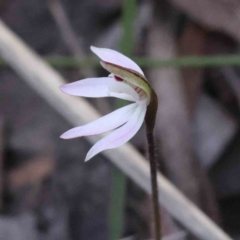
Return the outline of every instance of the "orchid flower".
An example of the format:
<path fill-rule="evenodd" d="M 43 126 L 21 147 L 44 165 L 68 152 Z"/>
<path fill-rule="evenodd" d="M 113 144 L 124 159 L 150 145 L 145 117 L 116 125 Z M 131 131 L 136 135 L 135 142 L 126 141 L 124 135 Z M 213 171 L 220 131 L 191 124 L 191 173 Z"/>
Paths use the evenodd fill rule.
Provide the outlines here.
<path fill-rule="evenodd" d="M 94 145 L 87 154 L 85 161 L 90 159 L 103 150 L 116 148 L 122 145 L 131 139 L 137 132 L 140 128 L 145 118 L 148 106 L 152 99 L 151 97 L 153 92 L 145 77 L 143 72 L 137 64 L 129 58 L 118 52 L 110 49 L 93 47 L 92 45 L 91 49 L 101 60 L 101 66 L 111 73 L 108 77 L 89 78 L 61 86 L 62 91 L 68 94 L 76 96 L 97 98 L 106 97 L 113 97 L 131 101 L 132 103 L 116 110 L 98 119 L 83 126 L 73 128 L 61 135 L 61 138 L 68 139 L 104 133 L 113 130 Z M 152 122 L 152 116 L 148 113 L 150 122 Z"/>

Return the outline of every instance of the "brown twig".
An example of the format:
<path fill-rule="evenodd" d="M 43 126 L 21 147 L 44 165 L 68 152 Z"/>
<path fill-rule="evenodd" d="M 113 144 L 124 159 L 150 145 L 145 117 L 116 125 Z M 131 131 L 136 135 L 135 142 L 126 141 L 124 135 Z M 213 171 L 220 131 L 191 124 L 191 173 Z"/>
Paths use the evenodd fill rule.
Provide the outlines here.
<path fill-rule="evenodd" d="M 9 182 L 9 186 L 10 190 L 12 190 L 26 186 L 40 182 L 41 182 L 45 179 L 53 174 L 55 167 L 55 163 L 53 159 L 53 158 L 45 156 L 37 156 L 29 161 L 28 163 L 16 169 L 12 170 L 7 173 L 7 177 Z"/>
<path fill-rule="evenodd" d="M 77 59 L 82 59 L 80 58 L 85 57 L 85 54 L 83 49 L 81 46 L 81 41 L 77 34 L 75 32 L 71 25 L 63 6 L 61 2 L 61 0 L 47 0 L 48 5 L 51 13 L 54 19 L 61 34 L 63 40 L 73 56 Z M 87 69 L 81 69 L 81 73 L 83 77 L 87 77 L 94 76 L 93 72 L 91 70 Z"/>

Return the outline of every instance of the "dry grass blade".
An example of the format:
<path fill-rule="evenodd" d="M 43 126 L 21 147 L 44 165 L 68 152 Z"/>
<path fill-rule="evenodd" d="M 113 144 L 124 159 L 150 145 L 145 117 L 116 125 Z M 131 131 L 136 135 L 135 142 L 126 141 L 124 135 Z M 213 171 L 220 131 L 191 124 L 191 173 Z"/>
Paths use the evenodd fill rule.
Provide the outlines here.
<path fill-rule="evenodd" d="M 99 117 L 99 113 L 84 100 L 68 96 L 61 92 L 58 87 L 64 83 L 63 78 L 32 51 L 0 21 L 0 54 L 17 73 L 21 76 L 24 81 L 30 85 L 63 117 L 73 125 L 83 124 Z M 228 240 L 232 239 L 229 237 L 192 203 L 168 181 L 160 174 L 158 174 L 158 181 L 160 192 L 160 203 L 179 221 L 190 231 L 201 239 L 210 240 Z M 148 163 L 140 153 L 133 148 L 129 143 L 117 149 L 106 151 L 103 154 L 110 160 L 142 188 L 149 194 L 151 190 L 150 181 L 150 175 Z M 96 141 L 97 137 L 88 137 L 88 140 L 92 143 Z"/>

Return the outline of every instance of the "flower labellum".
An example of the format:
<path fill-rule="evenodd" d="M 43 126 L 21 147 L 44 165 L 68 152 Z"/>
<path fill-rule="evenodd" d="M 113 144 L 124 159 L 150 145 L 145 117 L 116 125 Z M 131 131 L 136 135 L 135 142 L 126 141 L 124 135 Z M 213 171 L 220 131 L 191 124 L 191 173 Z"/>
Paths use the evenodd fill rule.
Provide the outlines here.
<path fill-rule="evenodd" d="M 138 132 L 145 118 L 147 131 L 152 131 L 154 126 L 157 104 L 157 96 L 151 88 L 139 66 L 133 61 L 119 52 L 110 49 L 93 47 L 92 45 L 91 49 L 101 60 L 101 64 L 105 69 L 111 73 L 108 77 L 93 78 L 89 78 L 61 86 L 61 90 L 66 93 L 72 95 L 77 96 L 98 98 L 103 97 L 114 97 L 134 102 L 119 109 L 83 126 L 73 128 L 61 135 L 61 138 L 68 139 L 104 133 L 113 130 L 94 145 L 87 154 L 85 161 L 90 159 L 103 150 L 116 148 L 122 145 L 131 139 L 131 138 Z"/>

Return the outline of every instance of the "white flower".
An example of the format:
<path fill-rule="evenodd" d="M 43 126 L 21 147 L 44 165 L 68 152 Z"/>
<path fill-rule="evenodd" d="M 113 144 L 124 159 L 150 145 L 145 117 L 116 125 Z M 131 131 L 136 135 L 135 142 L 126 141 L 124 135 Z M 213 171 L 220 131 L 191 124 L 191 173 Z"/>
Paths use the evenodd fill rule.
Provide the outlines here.
<path fill-rule="evenodd" d="M 101 65 L 111 73 L 108 77 L 90 78 L 61 86 L 61 90 L 66 93 L 77 96 L 98 98 L 103 97 L 116 97 L 134 102 L 96 120 L 83 126 L 76 127 L 64 133 L 60 138 L 67 139 L 104 133 L 113 130 L 94 145 L 87 154 L 85 161 L 90 159 L 101 151 L 118 147 L 130 140 L 137 132 L 143 123 L 151 96 L 151 89 L 142 71 L 138 65 L 129 58 L 118 52 L 110 49 L 91 47 L 91 50 L 102 60 Z"/>

